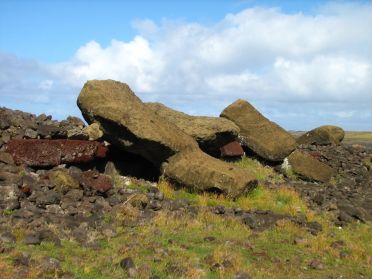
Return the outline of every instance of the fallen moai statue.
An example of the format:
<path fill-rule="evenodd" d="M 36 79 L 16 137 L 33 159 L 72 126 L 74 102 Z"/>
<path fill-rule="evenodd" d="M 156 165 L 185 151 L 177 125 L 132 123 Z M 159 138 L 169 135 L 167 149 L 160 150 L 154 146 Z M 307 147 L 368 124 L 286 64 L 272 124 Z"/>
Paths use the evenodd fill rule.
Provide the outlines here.
<path fill-rule="evenodd" d="M 239 138 L 243 147 L 246 147 L 262 158 L 269 161 L 281 161 L 291 153 L 296 147 L 296 141 L 288 132 L 275 123 L 267 119 L 250 104 L 246 101 L 239 99 L 224 109 L 220 116 L 228 119 L 235 123 L 240 129 L 240 133 Z"/>
<path fill-rule="evenodd" d="M 203 153 L 195 140 L 172 123 L 157 115 L 142 102 L 131 90 L 126 84 L 111 80 L 92 80 L 85 83 L 78 98 L 77 103 L 85 119 L 89 123 L 98 122 L 104 133 L 104 137 L 107 141 L 121 149 L 142 156 L 157 166 L 163 165 L 165 176 L 195 190 L 205 191 L 218 189 L 222 193 L 234 198 L 252 189 L 257 185 L 257 181 L 249 171 L 218 160 Z M 185 169 L 190 170 L 190 175 L 185 175 Z M 200 179 L 196 178 L 200 174 Z"/>
<path fill-rule="evenodd" d="M 16 164 L 19 165 L 23 164 L 29 166 L 35 167 L 56 166 L 66 163 L 76 163 L 74 164 L 84 163 L 92 161 L 96 158 L 102 158 L 106 157 L 107 149 L 102 143 L 95 141 L 58 139 L 54 140 L 44 139 L 11 139 L 7 145 L 7 152 L 11 154 Z"/>
<path fill-rule="evenodd" d="M 221 153 L 220 148 L 227 144 L 236 140 L 239 133 L 239 128 L 232 122 L 224 118 L 217 117 L 197 116 L 192 116 L 172 109 L 160 103 L 145 103 L 149 108 L 153 110 L 155 114 L 174 124 L 181 130 L 195 139 L 198 143 L 200 148 L 206 153 L 215 157 L 220 157 Z"/>
<path fill-rule="evenodd" d="M 324 125 L 307 132 L 298 138 L 297 141 L 298 144 L 309 144 L 324 145 L 337 144 L 341 143 L 345 135 L 345 133 L 343 129 L 339 127 L 331 125 Z"/>

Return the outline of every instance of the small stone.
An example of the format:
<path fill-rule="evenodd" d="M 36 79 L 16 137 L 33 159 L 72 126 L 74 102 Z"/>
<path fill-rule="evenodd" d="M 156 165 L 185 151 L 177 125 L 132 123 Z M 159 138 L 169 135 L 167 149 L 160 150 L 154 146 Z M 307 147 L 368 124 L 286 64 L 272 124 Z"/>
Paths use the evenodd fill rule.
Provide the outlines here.
<path fill-rule="evenodd" d="M 40 245 L 41 241 L 40 237 L 37 235 L 33 234 L 29 234 L 28 236 L 27 234 L 24 240 L 24 243 L 28 245 Z"/>
<path fill-rule="evenodd" d="M 305 242 L 307 242 L 305 238 L 301 237 L 295 237 L 294 241 L 292 242 L 296 245 L 302 245 L 307 243 Z"/>
<path fill-rule="evenodd" d="M 78 128 L 74 128 L 67 131 L 67 138 L 73 140 L 88 140 L 89 138 L 89 136 L 85 131 Z"/>
<path fill-rule="evenodd" d="M 215 206 L 213 211 L 215 212 L 213 213 L 220 215 L 225 214 L 225 207 L 221 205 L 217 205 L 219 206 Z"/>
<path fill-rule="evenodd" d="M 162 209 L 162 205 L 160 201 L 156 200 L 150 200 L 147 206 L 148 208 L 152 210 L 157 211 L 161 209 Z"/>
<path fill-rule="evenodd" d="M 44 258 L 41 264 L 41 268 L 46 272 L 51 272 L 57 270 L 61 268 L 61 264 L 59 260 L 51 257 L 47 257 L 45 258 Z"/>
<path fill-rule="evenodd" d="M 307 228 L 311 234 L 316 235 L 323 229 L 321 224 L 315 221 L 311 221 L 313 222 L 307 222 L 306 225 Z"/>
<path fill-rule="evenodd" d="M 13 260 L 13 264 L 16 266 L 29 266 L 30 256 L 30 254 L 26 252 L 23 252 L 22 254 L 14 258 L 16 259 Z"/>
<path fill-rule="evenodd" d="M 238 208 L 234 208 L 234 214 L 239 216 L 242 215 L 243 211 L 240 207 L 236 207 Z"/>
<path fill-rule="evenodd" d="M 165 200 L 164 199 L 164 194 L 160 191 L 159 191 L 155 193 L 154 198 L 155 199 L 161 201 Z"/>
<path fill-rule="evenodd" d="M 127 257 L 120 261 L 120 264 L 121 268 L 126 269 L 124 270 L 129 270 L 130 268 L 134 268 L 135 270 L 135 265 L 133 259 L 131 257 Z"/>
<path fill-rule="evenodd" d="M 323 270 L 325 266 L 324 265 L 320 260 L 315 259 L 313 260 L 309 263 L 309 267 L 313 269 L 322 270 Z"/>
<path fill-rule="evenodd" d="M 66 272 L 62 273 L 62 274 L 60 278 L 63 279 L 75 279 L 76 277 L 74 273 L 72 272 Z"/>
<path fill-rule="evenodd" d="M 204 241 L 206 241 L 211 242 L 216 240 L 217 239 L 213 236 L 206 236 L 208 237 L 204 237 Z"/>
<path fill-rule="evenodd" d="M 344 250 L 340 252 L 339 255 L 340 258 L 345 258 L 349 256 L 350 256 L 350 252 Z"/>
<path fill-rule="evenodd" d="M 136 268 L 129 268 L 127 272 L 128 272 L 128 276 L 131 278 L 133 278 L 137 276 L 138 274 L 138 272 Z"/>
<path fill-rule="evenodd" d="M 233 278 L 234 279 L 252 279 L 251 275 L 249 273 L 245 272 L 239 272 L 235 274 Z"/>
<path fill-rule="evenodd" d="M 30 129 L 26 129 L 24 135 L 25 138 L 30 139 L 36 139 L 38 135 L 38 133 L 34 130 Z"/>
<path fill-rule="evenodd" d="M 12 165 L 14 164 L 14 161 L 12 155 L 8 153 L 4 152 L 0 152 L 0 162 L 1 162 Z"/>
<path fill-rule="evenodd" d="M 225 268 L 232 268 L 233 267 L 233 263 L 230 261 L 232 260 L 226 259 L 224 261 L 223 259 L 222 266 Z"/>
<path fill-rule="evenodd" d="M 331 247 L 335 249 L 339 249 L 345 246 L 345 242 L 342 240 L 338 240 L 333 242 L 332 242 L 330 246 Z"/>
<path fill-rule="evenodd" d="M 14 243 L 16 242 L 16 238 L 12 233 L 8 232 L 5 232 L 0 235 L 0 241 L 4 243 Z"/>

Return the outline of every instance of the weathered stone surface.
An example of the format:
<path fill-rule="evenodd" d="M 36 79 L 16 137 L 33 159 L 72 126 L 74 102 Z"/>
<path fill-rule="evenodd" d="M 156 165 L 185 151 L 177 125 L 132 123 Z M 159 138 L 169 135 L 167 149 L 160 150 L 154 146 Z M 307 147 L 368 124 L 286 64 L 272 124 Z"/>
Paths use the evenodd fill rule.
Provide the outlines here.
<path fill-rule="evenodd" d="M 315 144 L 320 145 L 339 144 L 343 139 L 345 135 L 345 133 L 343 129 L 339 127 L 330 125 L 324 125 L 326 126 L 321 126 L 310 131 L 301 136 L 297 139 L 297 143 L 300 144 Z"/>
<path fill-rule="evenodd" d="M 246 101 L 239 99 L 224 109 L 221 116 L 234 122 L 240 129 L 240 139 L 242 144 L 264 159 L 272 161 L 281 161 L 295 149 L 296 145 L 295 139 L 286 131 L 274 122 L 272 122 L 266 118 L 260 113 L 250 104 Z"/>
<path fill-rule="evenodd" d="M 80 180 L 80 184 L 85 188 L 89 188 L 95 190 L 96 190 L 102 193 L 106 192 L 112 188 L 113 186 L 112 180 L 109 176 L 100 174 L 98 172 L 92 171 L 87 171 L 82 173 Z"/>
<path fill-rule="evenodd" d="M 68 140 L 11 140 L 7 146 L 7 152 L 10 153 L 17 164 L 24 164 L 30 166 L 35 166 L 39 167 L 44 166 L 56 166 L 62 163 L 85 163 L 94 160 L 96 157 L 101 158 L 105 157 L 107 150 L 101 143 L 92 141 Z"/>
<path fill-rule="evenodd" d="M 93 123 L 83 129 L 84 132 L 89 136 L 89 140 L 97 140 L 103 137 L 103 132 L 100 127 L 98 123 Z"/>
<path fill-rule="evenodd" d="M 19 203 L 18 199 L 19 195 L 20 194 L 17 186 L 15 185 L 11 185 L 9 186 L 0 186 L 0 209 L 4 209 L 11 210 L 18 208 L 19 208 Z"/>
<path fill-rule="evenodd" d="M 171 180 L 182 186 L 188 187 L 192 190 L 201 191 L 211 191 L 225 194 L 230 197 L 235 198 L 242 194 L 251 190 L 256 187 L 257 181 L 247 170 L 237 167 L 214 158 L 204 153 L 195 151 L 197 152 L 185 152 L 179 153 L 170 158 L 168 164 L 165 168 L 164 174 Z"/>
<path fill-rule="evenodd" d="M 172 109 L 160 103 L 147 103 L 145 104 L 159 116 L 174 124 L 185 133 L 193 137 L 198 143 L 200 148 L 205 152 L 216 157 L 220 155 L 219 149 L 226 144 L 238 138 L 239 128 L 234 123 L 224 118 L 217 117 L 197 116 L 192 116 Z"/>
<path fill-rule="evenodd" d="M 79 128 L 73 128 L 68 130 L 67 131 L 67 138 L 73 140 L 87 140 L 89 139 L 89 135 L 83 130 Z"/>
<path fill-rule="evenodd" d="M 144 104 L 131 90 L 127 84 L 111 80 L 91 80 L 85 84 L 78 98 L 77 103 L 85 119 L 89 123 L 96 122 L 100 124 L 106 139 L 111 143 L 125 150 L 142 156 L 156 165 L 159 165 L 171 156 L 182 150 L 194 150 L 198 149 L 197 143 L 189 136 L 181 131 L 173 124 L 168 122 L 158 116 Z"/>
<path fill-rule="evenodd" d="M 288 158 L 289 163 L 294 172 L 308 179 L 323 182 L 328 182 L 335 173 L 333 169 L 327 165 L 319 161 L 310 155 L 297 150 L 295 150 Z"/>
<path fill-rule="evenodd" d="M 12 156 L 8 153 L 0 151 L 0 162 L 1 162 L 8 164 L 12 164 L 10 165 L 14 164 L 14 161 Z"/>
<path fill-rule="evenodd" d="M 240 157 L 244 155 L 244 151 L 239 142 L 235 141 L 226 144 L 220 148 L 220 153 L 221 157 L 225 158 L 232 157 Z"/>
<path fill-rule="evenodd" d="M 48 124 L 43 123 L 38 126 L 37 130 L 37 134 L 40 135 L 41 138 L 45 138 L 48 139 L 52 137 L 60 131 L 60 130 L 59 126 L 57 122 L 50 122 L 52 123 Z"/>

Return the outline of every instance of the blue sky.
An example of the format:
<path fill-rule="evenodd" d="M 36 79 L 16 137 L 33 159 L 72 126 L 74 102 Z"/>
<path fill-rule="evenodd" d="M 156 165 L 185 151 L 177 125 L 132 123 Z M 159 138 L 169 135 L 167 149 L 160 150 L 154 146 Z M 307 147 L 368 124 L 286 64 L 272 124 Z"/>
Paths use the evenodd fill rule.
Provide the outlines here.
<path fill-rule="evenodd" d="M 86 79 L 116 79 L 128 83 L 144 101 L 159 101 L 187 113 L 217 116 L 224 107 L 238 98 L 246 99 L 257 107 L 264 115 L 288 129 L 306 130 L 325 124 L 335 124 L 349 130 L 372 130 L 372 1 L 233 1 L 169 1 L 68 0 L 62 1 L 0 0 L 0 90 L 1 106 L 38 113 L 47 112 L 60 119 L 70 114 L 80 116 L 75 100 Z"/>

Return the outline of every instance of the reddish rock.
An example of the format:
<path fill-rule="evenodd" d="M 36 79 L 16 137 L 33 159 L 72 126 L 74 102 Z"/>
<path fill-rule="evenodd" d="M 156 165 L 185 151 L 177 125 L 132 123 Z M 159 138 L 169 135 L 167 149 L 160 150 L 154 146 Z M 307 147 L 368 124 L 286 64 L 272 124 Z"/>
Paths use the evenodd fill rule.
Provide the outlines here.
<path fill-rule="evenodd" d="M 239 142 L 235 141 L 234 141 L 225 145 L 220 148 L 221 156 L 222 157 L 240 157 L 244 155 L 244 151 Z"/>
<path fill-rule="evenodd" d="M 111 189 L 113 185 L 110 177 L 106 175 L 103 175 L 95 171 L 85 171 L 87 172 L 83 172 L 80 178 L 80 183 L 84 188 L 88 188 L 96 190 L 103 193 Z"/>
<path fill-rule="evenodd" d="M 63 163 L 84 163 L 89 162 L 97 158 L 103 158 L 106 156 L 107 150 L 101 143 L 93 141 L 75 140 L 59 140 L 37 139 L 23 139 L 19 140 L 11 140 L 7 146 L 7 152 L 11 154 L 14 160 L 17 165 L 24 164 L 30 166 L 40 167 L 47 166 L 56 166 Z"/>

